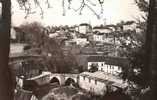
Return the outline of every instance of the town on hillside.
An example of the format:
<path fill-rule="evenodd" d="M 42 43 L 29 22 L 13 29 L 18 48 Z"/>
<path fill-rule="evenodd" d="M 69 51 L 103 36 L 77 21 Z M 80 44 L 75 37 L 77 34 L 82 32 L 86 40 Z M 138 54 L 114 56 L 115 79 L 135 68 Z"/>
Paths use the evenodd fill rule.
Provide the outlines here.
<path fill-rule="evenodd" d="M 116 24 L 93 26 L 87 23 L 83 23 L 79 25 L 67 26 L 48 26 L 46 27 L 41 24 L 37 22 L 25 24 L 18 27 L 12 27 L 11 30 L 10 46 L 9 65 L 12 72 L 14 83 L 15 90 L 14 91 L 15 96 L 15 100 L 109 100 L 107 98 L 111 96 L 118 96 L 115 98 L 124 98 L 116 100 L 131 100 L 130 98 L 135 96 L 139 93 L 140 85 L 141 80 L 131 74 L 133 73 L 138 76 L 141 70 L 137 67 L 132 67 L 133 61 L 134 56 L 131 52 L 135 52 L 137 48 L 141 45 L 140 36 L 142 31 L 139 27 L 138 24 L 133 21 L 128 21 L 126 22 L 120 22 Z M 132 68 L 132 72 L 128 69 Z"/>

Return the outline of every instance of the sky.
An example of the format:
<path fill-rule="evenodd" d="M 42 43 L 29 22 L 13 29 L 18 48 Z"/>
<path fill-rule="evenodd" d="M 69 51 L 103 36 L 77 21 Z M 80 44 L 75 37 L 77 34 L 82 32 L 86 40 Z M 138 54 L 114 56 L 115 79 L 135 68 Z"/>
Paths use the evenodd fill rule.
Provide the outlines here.
<path fill-rule="evenodd" d="M 12 19 L 12 25 L 17 26 L 18 26 L 21 24 L 28 22 L 38 21 L 45 25 L 57 25 L 55 26 L 64 25 L 77 25 L 81 23 L 89 23 L 93 25 L 108 24 L 114 24 L 119 22 L 123 20 L 126 21 L 130 20 L 134 20 L 137 18 L 139 18 L 141 13 L 138 8 L 134 2 L 134 0 L 104 0 L 103 9 L 103 14 L 101 14 L 101 18 L 99 20 L 94 14 L 94 13 L 87 8 L 84 8 L 83 12 L 82 10 L 82 15 L 79 15 L 79 13 L 74 11 L 75 10 L 66 10 L 66 16 L 64 16 L 62 15 L 63 11 L 62 6 L 62 0 L 49 0 L 51 4 L 52 8 L 47 9 L 45 3 L 42 3 L 42 7 L 44 10 L 44 16 L 43 18 L 41 17 L 39 8 L 35 8 L 32 10 L 37 11 L 36 13 L 31 15 L 26 19 L 24 18 L 26 14 L 23 10 L 20 10 L 18 3 L 17 4 L 16 0 L 12 0 L 12 12 L 13 10 Z M 79 8 L 80 4 L 79 0 L 73 0 L 71 7 L 75 9 Z M 92 8 L 98 13 L 101 11 L 99 6 L 97 6 Z M 91 0 L 89 1 L 93 1 L 93 3 L 97 4 L 99 3 L 95 2 L 97 0 Z M 43 1 L 45 0 L 41 0 Z M 85 0 L 87 1 L 89 0 Z M 33 9 L 33 6 L 32 7 Z"/>

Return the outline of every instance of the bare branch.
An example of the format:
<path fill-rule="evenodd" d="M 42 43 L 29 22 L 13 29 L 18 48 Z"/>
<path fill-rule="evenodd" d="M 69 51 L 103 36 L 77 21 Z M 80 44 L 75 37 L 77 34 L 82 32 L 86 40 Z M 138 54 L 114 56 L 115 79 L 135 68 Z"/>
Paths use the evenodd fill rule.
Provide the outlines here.
<path fill-rule="evenodd" d="M 100 18 L 100 17 L 90 6 L 86 5 L 94 14 L 95 15 L 96 15 L 99 20 Z"/>
<path fill-rule="evenodd" d="M 149 3 L 145 0 L 135 0 L 136 5 L 138 6 L 140 10 L 144 12 L 148 12 L 149 6 L 148 7 Z"/>
<path fill-rule="evenodd" d="M 48 0 L 46 0 L 45 4 L 47 4 L 47 8 L 52 8 L 50 4 L 50 1 Z"/>
<path fill-rule="evenodd" d="M 65 8 L 65 0 L 62 0 L 62 2 L 63 14 L 61 15 L 65 16 L 66 13 Z"/>
<path fill-rule="evenodd" d="M 81 4 L 79 8 L 75 9 L 71 7 L 71 5 L 73 2 L 73 0 L 62 0 L 63 17 L 64 16 L 66 15 L 66 9 L 67 11 L 66 6 L 67 1 L 68 3 L 68 7 L 69 11 L 71 9 L 75 11 L 76 12 L 80 11 L 79 12 L 80 16 L 81 15 L 83 10 L 84 10 L 85 6 L 86 7 L 98 17 L 96 18 L 100 18 L 99 13 L 98 15 L 97 11 L 96 11 L 92 8 L 95 6 L 101 7 L 101 13 L 103 13 L 103 6 L 104 0 L 99 0 L 95 1 L 91 0 L 79 0 L 79 1 Z M 32 11 L 32 1 L 34 2 L 35 7 L 40 9 L 40 14 L 43 18 L 44 13 L 43 9 L 41 5 L 41 1 L 40 0 L 17 0 L 17 1 L 19 4 L 20 8 L 24 10 L 26 14 L 25 18 L 27 18 L 30 14 L 34 14 L 36 12 Z M 50 8 L 51 7 L 50 2 L 52 1 L 48 0 L 43 1 L 45 2 L 46 5 L 47 3 L 47 8 Z M 96 4 L 97 1 L 99 4 Z"/>
<path fill-rule="evenodd" d="M 100 18 L 99 14 L 95 13 L 97 12 L 91 7 L 94 6 L 95 6 L 97 5 L 90 0 L 82 0 L 81 3 L 80 7 L 77 9 L 72 8 L 75 12 L 79 11 L 80 16 L 81 15 L 84 8 L 86 7 L 91 11 L 95 14 L 93 15 L 96 15 L 98 19 Z M 102 4 L 104 3 L 104 0 L 103 1 L 99 0 L 98 0 L 101 7 L 101 13 L 103 13 L 103 8 Z M 91 4 L 92 6 L 89 5 Z M 86 1 L 88 2 L 85 2 Z"/>
<path fill-rule="evenodd" d="M 73 9 L 75 12 L 80 11 L 78 10 L 83 9 L 81 8 L 85 5 L 84 0 L 82 0 L 80 7 L 78 9 L 74 9 L 73 7 Z"/>
<path fill-rule="evenodd" d="M 80 10 L 79 14 L 82 15 L 82 11 L 85 6 L 85 4 L 83 4 L 80 9 Z"/>
<path fill-rule="evenodd" d="M 73 0 L 68 0 L 68 9 L 71 9 L 70 5 L 71 7 L 71 1 Z"/>
<path fill-rule="evenodd" d="M 92 6 L 96 6 L 97 5 L 90 0 L 87 0 Z"/>

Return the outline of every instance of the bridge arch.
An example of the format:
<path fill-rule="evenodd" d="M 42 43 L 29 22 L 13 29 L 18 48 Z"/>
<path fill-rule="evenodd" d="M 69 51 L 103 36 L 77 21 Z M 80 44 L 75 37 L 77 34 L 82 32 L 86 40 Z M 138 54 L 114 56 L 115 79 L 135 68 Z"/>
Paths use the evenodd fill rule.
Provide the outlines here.
<path fill-rule="evenodd" d="M 74 79 L 70 78 L 67 78 L 65 81 L 65 85 L 68 86 L 72 84 L 73 85 L 76 83 Z"/>
<path fill-rule="evenodd" d="M 61 84 L 59 79 L 56 77 L 52 77 L 50 81 L 50 83 L 57 83 L 59 86 Z"/>

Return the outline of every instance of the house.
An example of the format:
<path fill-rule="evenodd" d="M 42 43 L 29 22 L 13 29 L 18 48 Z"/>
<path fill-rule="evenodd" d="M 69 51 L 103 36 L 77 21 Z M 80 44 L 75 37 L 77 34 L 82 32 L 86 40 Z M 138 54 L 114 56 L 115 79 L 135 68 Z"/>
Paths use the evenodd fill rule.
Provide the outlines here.
<path fill-rule="evenodd" d="M 105 26 L 97 26 L 93 28 L 93 41 L 100 42 L 114 43 L 114 38 L 113 31 L 114 31 L 113 27 Z"/>
<path fill-rule="evenodd" d="M 35 53 L 31 53 L 27 52 L 26 47 L 28 50 L 28 44 L 18 43 L 14 43 L 10 45 L 9 63 L 9 65 L 14 75 L 19 76 L 24 76 L 25 78 L 27 77 L 31 77 L 37 75 L 38 75 L 42 72 L 41 71 L 45 69 L 45 67 L 41 66 L 43 65 L 39 63 L 41 59 L 41 56 L 40 55 Z M 34 59 L 36 60 L 33 60 Z"/>
<path fill-rule="evenodd" d="M 11 28 L 10 36 L 11 40 L 16 40 L 17 36 L 16 37 L 16 32 L 14 28 Z"/>
<path fill-rule="evenodd" d="M 55 32 L 57 33 L 49 33 L 49 38 L 55 38 L 60 35 L 58 34 L 60 33 Z"/>
<path fill-rule="evenodd" d="M 86 34 L 91 32 L 92 30 L 92 29 L 91 25 L 90 25 L 86 23 L 81 23 L 83 24 L 80 24 L 78 28 L 79 32 L 79 33 Z"/>
<path fill-rule="evenodd" d="M 10 46 L 10 54 L 17 53 L 25 52 L 24 51 L 24 49 L 27 44 L 21 43 L 11 43 Z"/>
<path fill-rule="evenodd" d="M 71 39 L 69 40 L 65 40 L 64 42 L 64 46 L 72 46 L 76 45 L 76 42 Z"/>
<path fill-rule="evenodd" d="M 16 27 L 12 27 L 11 30 L 10 34 L 11 38 L 11 42 L 16 43 L 23 43 L 27 40 L 25 39 L 26 33 L 21 30 L 20 28 Z"/>
<path fill-rule="evenodd" d="M 127 83 L 126 83 L 121 79 L 111 75 L 109 75 L 103 72 L 99 71 L 93 73 L 87 72 L 83 72 L 79 74 L 79 78 L 77 79 L 79 79 L 78 83 L 81 88 L 86 90 L 87 91 L 88 91 L 97 95 L 103 95 L 109 90 L 107 90 L 108 88 L 106 87 L 110 86 L 112 87 L 112 91 L 116 91 L 118 89 L 125 89 L 127 87 Z"/>
<path fill-rule="evenodd" d="M 86 90 L 87 91 L 92 92 L 90 93 L 94 93 L 98 95 L 103 95 L 107 89 L 106 86 L 105 82 L 104 81 L 106 80 L 103 80 L 104 78 L 97 77 L 97 75 L 95 75 L 89 72 L 83 72 L 79 74 L 79 82 L 78 83 L 81 88 Z"/>
<path fill-rule="evenodd" d="M 88 46 L 89 47 L 82 47 L 80 51 L 81 54 L 89 55 L 94 54 L 96 53 L 96 49 L 92 47 Z"/>
<path fill-rule="evenodd" d="M 104 55 L 110 56 L 114 56 L 117 57 L 118 55 L 118 51 L 116 50 L 120 47 L 119 46 L 116 42 L 115 44 L 111 43 L 104 43 L 103 46 Z"/>
<path fill-rule="evenodd" d="M 28 78 L 36 76 L 40 74 L 41 74 L 42 71 L 46 69 L 43 65 L 40 64 L 42 63 L 35 63 L 32 59 L 40 60 L 38 59 L 40 59 L 40 56 L 37 56 L 33 55 L 35 56 L 31 55 L 33 56 L 29 55 L 21 55 L 17 57 L 16 56 L 16 60 L 14 56 L 14 60 L 11 60 L 9 63 L 10 69 L 11 69 L 13 74 L 18 77 L 23 76 L 25 77 L 23 78 Z M 39 62 L 41 61 L 37 61 Z"/>
<path fill-rule="evenodd" d="M 116 31 L 116 25 L 112 24 L 110 24 L 108 25 L 105 26 L 113 31 Z"/>
<path fill-rule="evenodd" d="M 135 29 L 136 29 L 137 25 L 135 21 L 125 21 L 127 22 L 121 21 L 123 22 L 117 23 L 116 27 L 116 31 L 126 31 L 131 30 L 131 31 Z"/>
<path fill-rule="evenodd" d="M 110 34 L 100 33 L 96 32 L 98 33 L 94 32 L 93 33 L 91 36 L 90 34 L 88 38 L 90 38 L 87 40 L 94 42 L 99 43 L 97 42 L 102 43 L 115 43 L 115 40 L 113 34 L 108 35 Z"/>
<path fill-rule="evenodd" d="M 69 27 L 70 32 L 71 31 L 75 31 L 78 32 L 79 30 L 79 26 L 75 26 L 77 25 Z"/>
<path fill-rule="evenodd" d="M 65 46 L 76 46 L 76 45 L 80 46 L 84 46 L 90 43 L 89 42 L 88 40 L 87 42 L 87 38 L 74 38 L 76 39 L 72 39 L 64 41 Z"/>
<path fill-rule="evenodd" d="M 123 30 L 125 31 L 129 30 L 133 30 L 136 29 L 137 24 L 133 21 L 127 21 L 127 22 L 123 24 Z"/>
<path fill-rule="evenodd" d="M 76 45 L 85 46 L 87 44 L 89 44 L 89 40 L 88 42 L 87 38 L 76 38 L 71 40 L 76 42 Z"/>
<path fill-rule="evenodd" d="M 93 32 L 105 33 L 108 34 L 106 33 L 111 33 L 112 31 L 112 29 L 108 27 L 104 26 L 96 26 L 94 27 L 93 28 Z"/>
<path fill-rule="evenodd" d="M 91 67 L 93 65 L 98 67 L 98 71 L 102 71 L 109 74 L 117 75 L 122 72 L 122 68 L 125 67 L 127 67 L 128 63 L 128 62 L 125 58 L 115 57 L 100 56 L 89 56 L 87 59 L 87 63 L 88 69 L 87 67 L 88 71 Z"/>
<path fill-rule="evenodd" d="M 100 42 L 104 42 L 105 38 L 104 39 L 104 34 L 96 33 L 98 34 L 93 34 L 93 41 Z"/>

